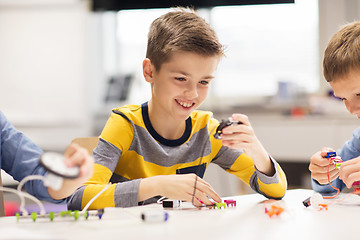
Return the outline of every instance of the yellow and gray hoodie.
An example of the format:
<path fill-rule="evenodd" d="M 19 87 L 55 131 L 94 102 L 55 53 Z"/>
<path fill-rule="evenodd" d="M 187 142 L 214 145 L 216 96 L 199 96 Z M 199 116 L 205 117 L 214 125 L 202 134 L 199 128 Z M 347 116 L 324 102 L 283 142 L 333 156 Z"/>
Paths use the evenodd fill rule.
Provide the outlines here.
<path fill-rule="evenodd" d="M 94 150 L 93 155 L 95 159 L 94 172 L 92 178 L 76 191 L 68 200 L 68 208 L 72 210 L 80 210 L 100 191 L 108 184 L 112 183 L 110 187 L 93 202 L 89 209 L 99 209 L 107 207 L 129 207 L 138 205 L 138 189 L 141 179 L 158 175 L 194 173 L 203 178 L 207 166 L 211 163 L 215 163 L 228 172 L 237 176 L 257 192 L 269 198 L 280 199 L 284 196 L 287 186 L 286 176 L 277 162 L 270 157 L 275 167 L 275 175 L 267 176 L 256 169 L 251 158 L 239 150 L 231 149 L 222 145 L 221 141 L 213 137 L 214 130 L 220 122 L 213 118 L 211 112 L 201 111 L 194 111 L 186 121 L 186 128 L 181 138 L 174 140 L 169 140 L 162 137 L 154 130 L 149 119 L 147 102 L 141 105 L 130 105 L 114 109 L 99 138 L 99 144 Z M 147 203 L 154 202 L 151 198 Z"/>

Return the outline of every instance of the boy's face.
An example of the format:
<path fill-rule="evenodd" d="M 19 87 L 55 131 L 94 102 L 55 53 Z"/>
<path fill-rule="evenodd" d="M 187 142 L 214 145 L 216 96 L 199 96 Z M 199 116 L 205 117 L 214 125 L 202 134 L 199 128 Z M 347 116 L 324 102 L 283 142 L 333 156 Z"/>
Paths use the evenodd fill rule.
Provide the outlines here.
<path fill-rule="evenodd" d="M 342 99 L 345 104 L 346 107 L 351 114 L 357 115 L 358 118 L 360 118 L 360 70 L 351 70 L 348 74 L 335 80 L 336 81 L 331 81 L 330 84 L 334 91 L 334 95 Z"/>
<path fill-rule="evenodd" d="M 196 109 L 206 98 L 209 90 L 210 81 L 214 78 L 214 74 L 220 58 L 216 56 L 209 57 L 189 52 L 175 52 L 170 60 L 162 64 L 160 70 L 156 71 L 152 65 L 152 77 L 150 81 L 152 88 L 152 97 L 153 107 L 157 114 L 162 113 L 176 120 L 182 121 L 188 118 L 192 111 Z"/>

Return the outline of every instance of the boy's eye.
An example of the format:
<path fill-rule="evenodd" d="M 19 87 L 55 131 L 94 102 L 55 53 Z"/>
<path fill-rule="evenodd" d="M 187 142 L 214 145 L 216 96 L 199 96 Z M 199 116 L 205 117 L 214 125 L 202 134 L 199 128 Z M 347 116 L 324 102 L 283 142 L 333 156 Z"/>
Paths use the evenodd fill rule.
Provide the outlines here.
<path fill-rule="evenodd" d="M 199 82 L 201 83 L 200 84 L 204 85 L 208 85 L 209 83 L 209 81 L 203 80 Z"/>
<path fill-rule="evenodd" d="M 175 77 L 176 80 L 181 81 L 185 81 L 187 79 L 183 77 Z"/>

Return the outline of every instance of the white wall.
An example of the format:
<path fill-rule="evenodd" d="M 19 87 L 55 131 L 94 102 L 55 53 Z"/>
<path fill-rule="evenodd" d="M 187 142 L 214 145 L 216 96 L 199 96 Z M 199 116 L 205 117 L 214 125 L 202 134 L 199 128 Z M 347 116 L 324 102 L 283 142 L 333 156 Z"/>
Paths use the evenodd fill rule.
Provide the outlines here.
<path fill-rule="evenodd" d="M 329 88 L 323 76 L 323 70 L 322 66 L 323 56 L 326 46 L 332 35 L 343 25 L 349 22 L 356 20 L 360 20 L 360 0 L 319 0 L 319 42 L 320 78 L 320 87 L 319 92 L 323 93 Z"/>
<path fill-rule="evenodd" d="M 73 137 L 89 135 L 90 117 L 87 104 L 88 98 L 87 67 L 87 36 L 89 9 L 87 1 L 75 0 L 14 0 L 8 1 L 0 0 L 0 108 L 14 125 L 25 133 L 43 148 L 53 150 L 63 150 Z"/>

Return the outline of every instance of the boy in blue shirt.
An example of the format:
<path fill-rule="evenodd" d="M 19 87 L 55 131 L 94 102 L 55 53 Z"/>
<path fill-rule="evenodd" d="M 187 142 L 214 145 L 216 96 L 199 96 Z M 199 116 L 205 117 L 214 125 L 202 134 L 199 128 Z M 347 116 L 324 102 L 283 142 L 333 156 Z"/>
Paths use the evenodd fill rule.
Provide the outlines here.
<path fill-rule="evenodd" d="M 4 114 L 0 110 L 0 137 L 1 141 L 0 150 L 0 168 L 12 176 L 15 180 L 20 181 L 27 176 L 32 175 L 44 175 L 48 173 L 39 163 L 40 156 L 43 152 L 39 147 L 22 133 L 16 129 L 6 118 Z M 65 202 L 65 198 L 69 196 L 91 176 L 93 171 L 93 158 L 88 153 L 86 149 L 82 148 L 76 144 L 71 144 L 64 153 L 66 166 L 80 166 L 80 175 L 78 178 L 69 180 L 64 180 L 61 188 L 57 190 L 45 187 L 41 180 L 32 180 L 25 183 L 26 191 L 41 200 L 45 200 L 55 203 L 61 203 Z"/>
<path fill-rule="evenodd" d="M 337 32 L 333 35 L 329 42 L 325 51 L 323 63 L 324 73 L 325 78 L 334 90 L 334 95 L 342 99 L 348 111 L 352 114 L 360 118 L 360 30 L 360 22 L 354 22 L 344 26 Z M 340 191 L 346 187 L 351 188 L 353 183 L 360 180 L 360 127 L 354 130 L 352 138 L 344 144 L 338 152 L 344 162 L 341 165 L 340 169 L 337 169 L 332 163 L 328 169 L 329 161 L 326 157 L 328 151 L 334 151 L 329 148 L 324 148 L 320 151 L 314 154 L 311 158 L 309 168 L 312 178 L 312 185 L 314 190 L 323 193 L 333 193 L 337 191 L 330 186 L 328 178 L 329 173 L 331 185 L 339 189 Z"/>

